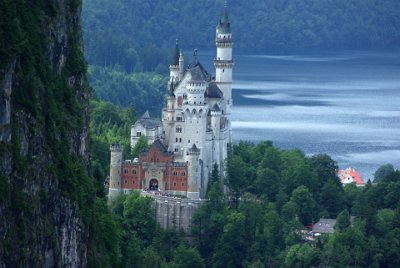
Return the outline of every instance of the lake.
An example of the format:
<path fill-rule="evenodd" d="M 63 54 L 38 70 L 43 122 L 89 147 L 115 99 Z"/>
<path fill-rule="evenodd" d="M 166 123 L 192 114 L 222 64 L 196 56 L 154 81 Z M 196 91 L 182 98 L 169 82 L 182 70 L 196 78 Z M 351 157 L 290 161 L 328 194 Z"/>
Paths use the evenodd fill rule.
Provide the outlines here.
<path fill-rule="evenodd" d="M 285 149 L 299 148 L 308 155 L 326 153 L 338 162 L 340 168 L 353 167 L 360 172 L 364 180 L 373 178 L 373 174 L 380 165 L 391 162 L 396 168 L 400 168 L 400 51 L 382 52 L 378 51 L 342 51 L 329 53 L 305 55 L 255 55 L 235 54 L 232 121 L 234 141 L 245 140 L 256 142 L 263 140 L 271 140 L 275 146 Z M 209 64 L 214 54 L 208 52 L 203 55 L 202 63 L 211 71 L 214 67 Z"/>

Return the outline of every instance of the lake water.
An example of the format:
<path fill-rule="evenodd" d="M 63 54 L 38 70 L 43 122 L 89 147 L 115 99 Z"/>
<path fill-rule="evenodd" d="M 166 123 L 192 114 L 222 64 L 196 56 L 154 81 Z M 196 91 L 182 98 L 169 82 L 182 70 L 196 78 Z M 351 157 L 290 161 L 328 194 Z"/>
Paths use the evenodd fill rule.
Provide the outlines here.
<path fill-rule="evenodd" d="M 396 168 L 400 168 L 400 51 L 390 52 L 376 52 L 348 51 L 342 52 L 307 55 L 287 55 L 283 56 L 263 55 L 235 55 L 232 122 L 234 141 L 245 140 L 256 142 L 263 140 L 270 140 L 277 146 L 283 149 L 299 148 L 309 155 L 323 153 L 329 154 L 338 163 L 340 168 L 352 167 L 359 170 L 364 180 L 373 178 L 373 174 L 380 165 L 391 162 Z M 210 71 L 214 69 L 209 63 L 213 54 L 206 52 L 201 60 Z"/>

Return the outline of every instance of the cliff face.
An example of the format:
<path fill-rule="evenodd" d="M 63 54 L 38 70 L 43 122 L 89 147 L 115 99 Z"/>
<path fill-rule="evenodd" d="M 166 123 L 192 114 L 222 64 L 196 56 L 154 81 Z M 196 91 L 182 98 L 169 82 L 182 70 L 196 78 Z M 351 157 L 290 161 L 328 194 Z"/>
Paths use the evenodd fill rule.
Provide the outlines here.
<path fill-rule="evenodd" d="M 89 92 L 86 82 L 86 68 L 82 52 L 80 8 L 80 0 L 42 0 L 38 1 L 22 0 L 2 0 L 0 4 L 0 246 L 0 267 L 22 267 L 86 266 L 88 233 L 84 207 L 93 202 L 92 182 L 88 175 L 90 162 L 88 150 L 88 98 Z"/>

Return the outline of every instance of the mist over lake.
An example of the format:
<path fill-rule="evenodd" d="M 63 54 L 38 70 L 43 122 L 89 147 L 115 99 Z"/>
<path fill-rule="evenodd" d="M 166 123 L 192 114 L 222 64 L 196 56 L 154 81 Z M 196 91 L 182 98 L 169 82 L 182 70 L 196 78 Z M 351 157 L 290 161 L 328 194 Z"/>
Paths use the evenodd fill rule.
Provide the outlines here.
<path fill-rule="evenodd" d="M 375 171 L 381 164 L 392 163 L 395 167 L 400 168 L 400 51 L 342 51 L 330 53 L 303 55 L 257 55 L 235 54 L 234 82 L 233 87 L 233 133 L 234 141 L 245 140 L 256 142 L 263 140 L 271 140 L 277 146 L 283 149 L 299 148 L 307 154 L 327 153 L 338 162 L 340 168 L 353 167 L 360 171 L 364 180 L 372 178 Z M 208 63 L 214 55 L 210 52 L 202 53 L 202 63 Z M 207 70 L 213 70 L 213 66 L 207 66 Z"/>

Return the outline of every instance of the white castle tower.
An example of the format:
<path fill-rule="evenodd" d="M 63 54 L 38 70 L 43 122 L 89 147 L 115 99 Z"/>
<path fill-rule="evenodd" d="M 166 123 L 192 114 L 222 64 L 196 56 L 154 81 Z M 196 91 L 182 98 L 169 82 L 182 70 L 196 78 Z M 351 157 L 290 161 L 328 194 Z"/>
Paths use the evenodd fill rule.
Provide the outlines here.
<path fill-rule="evenodd" d="M 122 190 L 121 180 L 122 164 L 122 149 L 120 145 L 118 144 L 112 144 L 110 147 L 111 154 L 110 171 L 109 195 L 109 200 L 110 200 L 116 197 Z"/>
<path fill-rule="evenodd" d="M 217 55 L 214 61 L 214 65 L 216 69 L 216 83 L 223 93 L 224 97 L 224 102 L 222 107 L 222 113 L 226 115 L 229 132 L 229 142 L 232 142 L 231 121 L 232 93 L 232 71 L 234 64 L 232 55 L 233 41 L 231 27 L 228 15 L 227 4 L 225 3 L 224 13 L 217 26 L 216 31 L 216 39 Z"/>

